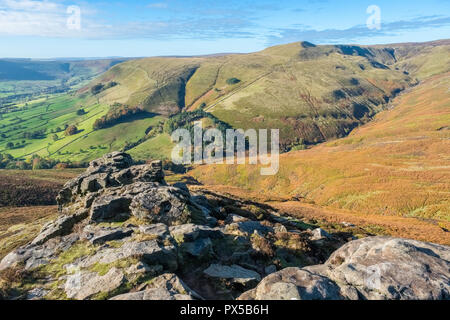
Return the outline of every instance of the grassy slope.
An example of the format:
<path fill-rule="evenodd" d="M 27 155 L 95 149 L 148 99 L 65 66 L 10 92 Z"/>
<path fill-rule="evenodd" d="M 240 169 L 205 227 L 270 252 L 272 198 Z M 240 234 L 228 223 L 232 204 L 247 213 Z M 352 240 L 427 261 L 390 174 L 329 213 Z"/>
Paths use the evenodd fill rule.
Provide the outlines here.
<path fill-rule="evenodd" d="M 0 152 L 9 153 L 16 157 L 28 157 L 35 153 L 63 160 L 81 161 L 90 160 L 112 150 L 121 148 L 128 142 L 134 142 L 144 137 L 147 128 L 168 115 L 184 109 L 192 110 L 206 103 L 206 110 L 237 128 L 280 128 L 282 147 L 319 142 L 345 136 L 355 127 L 367 122 L 375 114 L 387 106 L 386 100 L 396 90 L 406 88 L 419 79 L 441 72 L 449 70 L 449 45 L 446 41 L 433 44 L 414 44 L 370 47 L 332 46 L 312 46 L 307 43 L 295 43 L 273 47 L 253 54 L 189 58 L 151 58 L 132 60 L 116 65 L 75 95 L 67 95 L 28 103 L 28 109 L 4 114 L 0 122 L 0 134 L 5 133 L 8 138 L 0 139 Z M 140 119 L 93 132 L 92 125 L 95 120 L 106 113 L 110 105 L 116 102 L 126 103 L 132 106 L 141 105 L 149 111 L 162 114 L 162 118 Z M 170 157 L 171 142 L 163 135 L 129 151 L 139 159 L 149 156 L 166 158 Z M 81 132 L 71 137 L 64 137 L 63 133 L 58 133 L 59 140 L 54 142 L 50 130 L 75 123 Z M 47 132 L 45 139 L 26 140 L 22 145 L 22 132 L 46 128 Z M 91 86 L 98 83 L 105 83 L 115 81 L 119 84 L 93 97 L 89 91 Z M 20 147 L 6 151 L 7 142 L 20 143 Z M 85 116 L 76 116 L 76 110 L 82 106 L 88 112 Z M 226 83 L 229 78 L 237 78 L 242 81 L 234 85 Z"/>
<path fill-rule="evenodd" d="M 440 40 L 442 41 L 437 41 L 425 43 L 415 43 L 391 45 L 391 47 L 395 49 L 398 60 L 394 67 L 404 70 L 421 80 L 425 79 L 429 77 L 450 71 L 450 59 L 449 50 L 450 40 Z"/>
<path fill-rule="evenodd" d="M 356 130 L 347 138 L 329 142 L 308 150 L 288 153 L 281 156 L 279 173 L 272 177 L 261 177 L 256 166 L 202 166 L 195 169 L 191 174 L 200 181 L 206 184 L 231 185 L 258 192 L 267 196 L 274 195 L 288 198 L 304 198 L 319 205 L 370 214 L 429 218 L 450 222 L 450 169 L 449 165 L 450 153 L 450 132 L 447 127 L 450 122 L 450 97 L 448 90 L 450 83 L 449 72 L 424 81 L 421 85 L 399 97 L 395 101 L 393 110 L 385 111 L 376 116 L 375 121 Z"/>
<path fill-rule="evenodd" d="M 31 171 L 11 170 L 0 170 L 0 207 L 7 206 L 24 206 L 51 205 L 56 204 L 55 197 L 66 181 L 82 172 L 80 169 L 67 169 L 65 170 L 35 170 Z"/>
<path fill-rule="evenodd" d="M 295 43 L 273 47 L 253 54 L 187 58 L 150 58 L 128 61 L 114 67 L 81 92 L 87 92 L 93 84 L 115 81 L 120 84 L 98 95 L 99 102 L 106 104 L 117 102 L 144 106 L 148 111 L 171 114 L 183 108 L 193 110 L 204 104 L 206 110 L 237 128 L 280 128 L 282 144 L 286 148 L 303 142 L 314 143 L 344 136 L 355 127 L 368 121 L 376 113 L 386 107 L 386 100 L 399 90 L 406 88 L 423 78 L 448 69 L 448 54 L 450 45 L 445 41 L 431 45 L 423 44 L 368 47 L 348 46 L 312 46 L 307 43 Z M 226 83 L 229 78 L 238 78 L 241 82 L 234 84 Z"/>
<path fill-rule="evenodd" d="M 32 171 L 0 170 L 0 259 L 15 248 L 25 244 L 32 240 L 38 233 L 45 223 L 55 218 L 57 214 L 57 210 L 56 206 L 41 206 L 44 204 L 55 204 L 55 196 L 65 182 L 81 173 L 81 169 L 66 169 L 64 170 L 38 170 Z"/>
<path fill-rule="evenodd" d="M 0 207 L 0 259 L 1 259 L 14 249 L 28 243 L 36 237 L 44 224 L 56 218 L 57 214 L 57 210 L 56 206 L 47 206 L 43 207 L 37 206 L 32 207 L 24 207 L 18 208 Z"/>
<path fill-rule="evenodd" d="M 128 142 L 134 142 L 145 136 L 145 132 L 148 127 L 157 124 L 162 118 L 158 116 L 147 118 L 137 118 L 132 121 L 122 123 L 110 128 L 93 131 L 93 124 L 95 120 L 105 114 L 110 106 L 103 104 L 98 104 L 91 99 L 67 95 L 33 103 L 29 103 L 27 109 L 3 115 L 0 121 L 0 133 L 6 134 L 7 138 L 0 140 L 0 153 L 8 153 L 15 157 L 28 157 L 33 154 L 62 160 L 85 161 L 99 157 L 105 153 L 122 148 Z M 58 140 L 54 142 L 52 130 L 62 128 L 66 125 L 77 125 L 79 132 L 72 136 L 66 137 L 63 132 L 57 132 Z M 47 134 L 41 139 L 24 139 L 22 135 L 26 132 L 31 132 L 45 128 Z M 21 147 L 10 149 L 5 148 L 8 142 L 19 143 Z M 75 112 L 82 107 L 86 110 L 86 115 L 78 116 Z"/>

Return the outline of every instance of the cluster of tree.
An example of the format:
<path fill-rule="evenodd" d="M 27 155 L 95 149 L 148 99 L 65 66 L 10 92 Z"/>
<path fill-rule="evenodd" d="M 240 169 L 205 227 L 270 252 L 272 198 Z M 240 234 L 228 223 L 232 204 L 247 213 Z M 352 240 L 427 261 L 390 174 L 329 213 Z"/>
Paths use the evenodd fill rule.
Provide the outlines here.
<path fill-rule="evenodd" d="M 0 104 L 6 107 L 9 106 L 13 106 L 16 102 L 21 101 L 26 101 L 33 100 L 35 97 L 43 95 L 64 93 L 68 92 L 71 88 L 65 85 L 60 86 L 56 86 L 40 89 L 34 88 L 33 92 L 28 93 L 16 94 L 9 95 L 0 99 Z M 7 110 L 7 112 L 11 112 L 11 110 Z"/>
<path fill-rule="evenodd" d="M 61 127 L 54 128 L 56 129 L 52 129 L 51 128 L 50 133 L 57 133 L 63 131 L 68 128 L 68 126 L 70 125 L 66 124 L 65 123 L 64 128 L 63 130 Z"/>
<path fill-rule="evenodd" d="M 44 129 L 39 129 L 41 130 L 37 130 L 30 132 L 24 132 L 23 131 L 22 138 L 27 139 L 44 139 L 46 136 L 46 130 Z"/>
<path fill-rule="evenodd" d="M 32 158 L 24 160 L 16 159 L 9 154 L 0 154 L 0 169 L 30 170 L 49 169 L 79 168 L 84 168 L 88 166 L 88 162 L 62 162 L 58 160 L 45 158 L 35 155 Z"/>
<path fill-rule="evenodd" d="M 233 77 L 234 78 L 230 78 L 226 80 L 226 83 L 229 85 L 233 85 L 238 83 L 242 81 L 241 80 Z"/>
<path fill-rule="evenodd" d="M 78 128 L 74 125 L 72 125 L 68 126 L 65 130 L 65 134 L 66 136 L 70 136 L 76 134 L 78 132 Z"/>
<path fill-rule="evenodd" d="M 220 130 L 225 135 L 226 130 L 231 128 L 228 124 L 220 120 L 210 113 L 206 112 L 202 109 L 198 109 L 191 112 L 182 112 L 171 117 L 165 122 L 164 127 L 164 131 L 170 134 L 177 129 L 184 128 L 189 130 L 193 133 L 194 122 L 206 118 L 210 119 L 212 122 L 214 127 Z"/>
<path fill-rule="evenodd" d="M 103 91 L 113 87 L 117 85 L 118 83 L 112 81 L 106 84 L 106 85 L 101 83 L 97 84 L 92 87 L 91 88 L 91 93 L 94 95 L 96 95 Z"/>
<path fill-rule="evenodd" d="M 5 168 L 9 163 L 10 162 L 14 160 L 14 156 L 13 158 L 10 154 L 0 154 L 0 169 Z"/>
<path fill-rule="evenodd" d="M 117 103 L 110 107 L 111 108 L 108 113 L 95 121 L 93 125 L 93 129 L 96 130 L 105 128 L 113 126 L 119 123 L 127 120 L 131 117 L 137 114 L 145 112 L 142 107 L 131 107 Z"/>
<path fill-rule="evenodd" d="M 26 143 L 26 141 L 24 140 L 20 141 L 22 142 L 18 142 L 15 144 L 12 142 L 8 142 L 6 145 L 6 149 L 15 149 L 23 147 Z"/>

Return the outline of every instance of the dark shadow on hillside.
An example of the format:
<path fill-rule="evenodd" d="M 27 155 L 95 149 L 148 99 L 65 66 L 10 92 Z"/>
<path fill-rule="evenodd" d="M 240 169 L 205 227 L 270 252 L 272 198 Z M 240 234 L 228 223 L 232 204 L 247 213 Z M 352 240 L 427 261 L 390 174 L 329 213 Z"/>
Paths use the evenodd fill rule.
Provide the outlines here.
<path fill-rule="evenodd" d="M 109 124 L 102 126 L 103 127 L 96 130 L 98 130 L 110 128 L 122 123 L 129 123 L 138 120 L 149 119 L 159 115 L 158 114 L 145 111 L 144 111 L 125 117 L 123 117 L 114 121 L 114 123 Z"/>

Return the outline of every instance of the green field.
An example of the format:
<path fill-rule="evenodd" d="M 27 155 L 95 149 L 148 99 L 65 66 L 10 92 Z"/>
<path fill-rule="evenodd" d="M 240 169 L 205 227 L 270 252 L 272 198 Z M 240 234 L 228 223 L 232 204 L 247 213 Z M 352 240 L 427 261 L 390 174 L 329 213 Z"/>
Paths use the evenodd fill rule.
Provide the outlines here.
<path fill-rule="evenodd" d="M 0 141 L 0 153 L 7 153 L 16 158 L 26 158 L 36 154 L 45 158 L 51 158 L 63 161 L 86 161 L 99 157 L 105 153 L 123 148 L 126 143 L 135 142 L 146 136 L 146 131 L 150 126 L 154 126 L 164 118 L 159 116 L 134 118 L 109 128 L 93 131 L 93 123 L 109 110 L 109 106 L 104 104 L 87 105 L 88 100 L 74 96 L 59 96 L 40 102 L 30 103 L 20 111 L 4 114 L 0 122 L 0 134 L 7 136 Z M 168 154 L 166 146 L 171 146 L 168 137 L 163 137 L 144 142 L 146 146 L 158 145 L 156 154 L 161 157 Z M 145 146 L 139 146 L 138 150 L 130 150 L 139 159 L 144 159 L 153 153 L 145 150 Z M 42 129 L 46 132 L 42 137 L 35 139 L 27 139 L 22 136 L 26 132 L 31 132 Z M 65 125 L 75 125 L 78 129 L 78 133 L 67 137 L 62 130 Z M 84 115 L 77 115 L 77 110 L 82 108 L 86 111 Z M 19 145 L 11 149 L 6 146 L 8 142 Z M 59 137 L 55 142 L 54 136 Z M 144 155 L 139 158 L 139 154 Z"/>
<path fill-rule="evenodd" d="M 17 100 L 27 101 L 38 96 L 44 96 L 58 92 L 66 92 L 80 85 L 84 85 L 95 77 L 104 72 L 114 65 L 126 59 L 81 60 L 43 60 L 21 59 L 0 59 L 0 109 L 2 108 L 2 104 Z"/>

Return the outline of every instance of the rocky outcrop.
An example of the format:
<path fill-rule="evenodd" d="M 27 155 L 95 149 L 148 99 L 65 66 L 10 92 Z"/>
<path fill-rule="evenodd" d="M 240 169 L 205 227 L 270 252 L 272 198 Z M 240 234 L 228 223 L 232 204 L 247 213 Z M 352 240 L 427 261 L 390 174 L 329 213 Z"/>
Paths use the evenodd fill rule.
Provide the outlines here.
<path fill-rule="evenodd" d="M 179 277 L 174 274 L 164 274 L 153 279 L 151 283 L 141 286 L 139 291 L 124 294 L 113 297 L 111 300 L 186 300 L 203 299 L 199 295 L 188 287 Z"/>
<path fill-rule="evenodd" d="M 78 273 L 68 276 L 65 285 L 65 291 L 68 298 L 73 299 L 83 300 L 101 292 L 111 292 L 120 287 L 125 280 L 124 272 L 116 268 L 111 268 L 107 274 L 101 276 L 94 272 L 88 272 Z"/>
<path fill-rule="evenodd" d="M 251 291 L 245 293 L 239 298 L 242 300 L 246 299 L 267 300 L 339 300 L 343 299 L 339 286 L 328 278 L 299 268 L 286 268 L 279 272 L 272 274 L 265 278 L 261 282 L 256 288 Z"/>
<path fill-rule="evenodd" d="M 49 223 L 44 226 L 40 233 L 32 242 L 33 245 L 37 245 L 45 243 L 49 239 L 69 234 L 72 230 L 73 226 L 78 222 L 87 217 L 87 210 L 82 210 L 70 215 L 64 215 L 59 217 L 54 221 Z"/>
<path fill-rule="evenodd" d="M 264 278 L 256 288 L 243 294 L 240 299 L 254 299 L 258 300 L 277 299 L 367 299 L 372 300 L 385 299 L 408 300 L 413 299 L 427 300 L 450 299 L 450 247 L 410 240 L 382 237 L 372 237 L 353 241 L 345 245 L 334 253 L 325 264 L 302 268 L 288 268 Z"/>
<path fill-rule="evenodd" d="M 215 264 L 211 264 L 207 269 L 203 271 L 207 276 L 213 278 L 221 280 L 229 281 L 233 284 L 239 284 L 245 287 L 251 286 L 257 284 L 261 279 L 260 275 L 256 271 L 249 270 L 237 265 L 227 266 Z"/>
<path fill-rule="evenodd" d="M 190 299 L 376 299 L 449 299 L 449 248 L 415 241 L 375 237 L 348 242 L 348 236 L 328 233 L 324 230 L 280 216 L 276 211 L 266 205 L 224 196 L 200 189 L 192 192 L 182 182 L 170 186 L 165 182 L 161 161 L 156 161 L 143 165 L 134 165 L 130 156 L 117 151 L 92 162 L 86 172 L 66 184 L 57 197 L 60 215 L 56 220 L 44 226 L 41 232 L 31 243 L 8 254 L 0 263 L 0 273 L 10 270 L 27 274 L 27 285 L 15 285 L 13 298 L 36 299 L 113 299 L 117 300 Z"/>
<path fill-rule="evenodd" d="M 61 210 L 68 206 L 70 206 L 77 202 L 87 194 L 85 206 L 90 207 L 93 200 L 97 198 L 95 192 L 111 188 L 124 186 L 139 182 L 153 182 L 165 185 L 161 161 L 155 161 L 146 165 L 133 166 L 133 160 L 128 154 L 120 152 L 116 152 L 106 155 L 99 159 L 92 161 L 85 173 L 67 183 L 57 196 L 57 202 Z M 126 196 L 134 194 L 128 190 L 123 190 Z M 140 189 L 135 191 L 139 193 Z"/>

